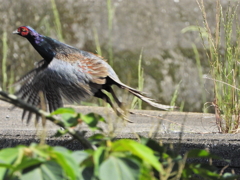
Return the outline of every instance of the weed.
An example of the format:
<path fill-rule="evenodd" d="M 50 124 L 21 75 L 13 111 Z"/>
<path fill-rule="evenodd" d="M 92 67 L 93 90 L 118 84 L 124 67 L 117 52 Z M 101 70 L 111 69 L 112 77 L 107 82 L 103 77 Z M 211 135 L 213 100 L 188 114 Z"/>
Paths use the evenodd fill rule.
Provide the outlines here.
<path fill-rule="evenodd" d="M 6 90 L 7 84 L 7 66 L 6 62 L 7 58 L 8 47 L 7 42 L 7 34 L 5 30 L 3 33 L 2 41 L 3 45 L 2 50 L 3 55 L 2 62 L 2 86 L 3 90 Z"/>
<path fill-rule="evenodd" d="M 208 23 L 205 9 L 203 0 L 200 1 L 196 0 L 202 13 L 205 31 L 203 31 L 207 33 L 207 44 L 204 40 L 204 37 L 202 35 L 203 42 L 204 47 L 206 51 L 211 69 L 211 75 L 214 82 L 214 100 L 212 104 L 215 108 L 216 121 L 218 128 L 219 132 L 224 133 L 232 133 L 238 131 L 240 123 L 240 106 L 239 97 L 240 93 L 237 87 L 239 83 L 238 78 L 240 67 L 238 61 L 240 54 L 240 27 L 237 23 L 237 16 L 236 12 L 239 5 L 232 6 L 229 2 L 228 8 L 224 17 L 222 7 L 219 0 L 216 1 L 216 24 L 214 32 L 213 31 Z M 234 31 L 236 34 L 236 40 L 233 42 L 234 36 Z M 200 32 L 201 35 L 204 33 Z"/>
<path fill-rule="evenodd" d="M 144 72 L 142 66 L 142 57 L 143 49 L 142 49 L 139 57 L 138 64 L 138 89 L 139 91 L 143 91 L 144 79 Z M 142 102 L 139 98 L 135 97 L 134 98 L 131 104 L 131 109 L 132 109 L 137 105 L 138 105 L 138 109 L 142 109 Z"/>
<path fill-rule="evenodd" d="M 112 26 L 113 22 L 114 8 L 112 4 L 112 0 L 107 0 L 107 4 L 108 16 L 108 28 L 109 36 L 108 34 L 109 39 L 108 46 L 108 52 L 109 56 L 108 60 L 110 65 L 113 66 L 113 52 L 112 37 L 113 35 L 112 34 L 113 24 Z"/>
<path fill-rule="evenodd" d="M 52 9 L 54 16 L 54 22 L 56 27 L 57 33 L 57 34 L 59 41 L 60 41 L 64 42 L 62 30 L 61 25 L 60 16 L 56 5 L 55 0 L 51 0 Z"/>
<path fill-rule="evenodd" d="M 171 100 L 170 106 L 175 106 L 176 105 L 176 101 L 178 96 L 180 85 L 182 81 L 180 81 L 175 90 L 173 96 Z M 181 105 L 181 111 L 182 111 L 184 107 L 184 103 L 182 104 Z"/>

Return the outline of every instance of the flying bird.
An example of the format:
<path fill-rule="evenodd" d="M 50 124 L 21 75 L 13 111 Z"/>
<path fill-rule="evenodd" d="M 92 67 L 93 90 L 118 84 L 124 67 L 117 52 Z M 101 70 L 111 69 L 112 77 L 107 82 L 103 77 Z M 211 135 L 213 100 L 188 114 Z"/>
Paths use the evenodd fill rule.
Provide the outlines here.
<path fill-rule="evenodd" d="M 111 94 L 114 100 L 120 109 L 122 108 L 122 104 L 118 99 L 111 86 L 114 85 L 125 90 L 154 107 L 165 110 L 175 108 L 172 106 L 164 105 L 154 102 L 153 99 L 149 98 L 143 93 L 122 83 L 113 69 L 103 58 L 95 54 L 81 50 L 58 41 L 58 40 L 40 34 L 32 28 L 28 26 L 22 26 L 12 33 L 17 34 L 27 39 L 35 49 L 42 57 L 43 59 L 38 62 L 35 68 L 26 74 L 17 82 L 22 84 L 20 89 L 15 94 L 28 103 L 36 107 L 40 107 L 40 100 L 39 91 L 43 93 L 49 111 L 51 112 L 63 106 L 63 98 L 72 103 L 74 102 L 78 103 L 87 98 L 93 96 L 105 100 L 120 117 L 123 113 L 113 104 L 111 100 L 102 90 L 105 90 Z M 23 111 L 23 119 L 27 111 Z M 31 113 L 29 113 L 28 119 L 31 119 Z"/>

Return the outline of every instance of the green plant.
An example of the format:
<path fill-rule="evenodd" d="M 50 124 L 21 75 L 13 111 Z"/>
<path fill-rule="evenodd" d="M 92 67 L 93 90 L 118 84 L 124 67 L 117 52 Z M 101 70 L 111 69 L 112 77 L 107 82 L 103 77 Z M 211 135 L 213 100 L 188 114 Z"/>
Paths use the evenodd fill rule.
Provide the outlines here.
<path fill-rule="evenodd" d="M 207 43 L 203 40 L 203 44 L 206 51 L 211 69 L 211 78 L 214 82 L 214 100 L 212 104 L 215 108 L 216 120 L 219 132 L 224 133 L 232 133 L 237 132 L 240 124 L 240 107 L 239 96 L 240 94 L 238 88 L 239 82 L 238 80 L 240 67 L 238 61 L 240 53 L 240 27 L 237 21 L 237 13 L 238 5 L 233 5 L 229 4 L 225 15 L 223 14 L 222 7 L 219 0 L 216 1 L 216 26 L 214 32 L 209 26 L 203 0 L 199 1 L 197 0 L 198 5 L 201 10 L 204 22 L 204 26 L 205 28 L 204 32 L 199 31 L 201 35 L 205 34 L 204 35 L 203 39 L 207 33 Z"/>
<path fill-rule="evenodd" d="M 203 72 L 201 63 L 199 55 L 199 53 L 195 44 L 192 44 L 193 49 L 195 56 L 197 67 L 200 80 L 202 92 L 202 102 L 206 102 L 206 94 L 204 90 L 204 79 L 202 78 L 203 76 Z M 205 108 L 203 108 L 203 113 L 205 110 Z"/>
<path fill-rule="evenodd" d="M 205 179 L 225 179 L 232 180 L 239 177 L 226 172 L 224 175 L 219 175 L 214 166 L 205 164 L 205 165 L 196 163 L 186 164 L 186 158 L 217 158 L 205 150 L 191 150 L 183 157 L 179 155 L 172 153 L 152 140 L 142 138 L 142 144 L 132 140 L 124 139 L 118 140 L 113 142 L 109 140 L 105 140 L 105 144 L 102 144 L 97 150 L 71 151 L 60 146 L 52 147 L 48 145 L 41 145 L 33 143 L 29 146 L 20 145 L 13 148 L 7 148 L 0 151 L 0 178 L 4 180 L 6 179 L 10 180 L 17 179 L 28 180 L 36 177 L 40 180 L 68 179 L 70 180 L 97 179 L 105 180 L 112 179 L 127 180 L 155 180 L 159 179 L 163 180 L 170 179 L 189 179 L 196 178 L 196 175 Z M 94 139 L 100 139 L 100 135 L 95 135 Z"/>
<path fill-rule="evenodd" d="M 178 179 L 192 179 L 197 177 L 211 180 L 218 179 L 232 180 L 237 178 L 238 176 L 228 173 L 222 175 L 218 173 L 216 168 L 212 164 L 186 163 L 186 159 L 193 158 L 218 159 L 219 158 L 204 150 L 192 150 L 181 156 L 170 147 L 161 145 L 158 141 L 148 138 L 141 137 L 139 142 L 128 139 L 121 139 L 117 140 L 110 137 L 106 136 L 102 128 L 98 127 L 98 122 L 106 123 L 103 117 L 92 113 L 85 115 L 77 113 L 71 108 L 61 108 L 50 114 L 32 107 L 15 97 L 0 90 L 0 99 L 12 103 L 17 106 L 25 109 L 33 113 L 43 117 L 64 128 L 63 130 L 59 130 L 54 136 L 58 137 L 68 133 L 86 148 L 81 151 L 71 151 L 63 147 L 58 146 L 54 147 L 44 144 L 37 144 L 33 143 L 29 146 L 20 145 L 16 147 L 4 149 L 0 150 L 0 179 L 5 180 L 15 180 L 17 179 L 26 180 L 38 178 L 40 180 L 53 180 L 57 179 L 70 180 L 87 180 L 85 179 L 100 180 L 116 179 L 123 180 L 155 180 L 159 179 L 163 180 Z M 74 127 L 83 123 L 87 125 L 91 131 L 96 133 L 88 138 L 84 137 L 84 131 L 77 132 Z"/>
<path fill-rule="evenodd" d="M 100 44 L 99 39 L 98 33 L 96 28 L 94 26 L 93 30 L 94 40 L 96 46 L 96 50 L 98 55 L 102 56 L 102 52 Z"/>
<path fill-rule="evenodd" d="M 3 32 L 2 41 L 3 46 L 2 48 L 2 52 L 3 56 L 2 61 L 2 85 L 4 90 L 6 90 L 7 84 L 7 62 L 6 64 L 7 58 L 8 47 L 7 42 L 7 32 L 5 31 Z"/>
<path fill-rule="evenodd" d="M 112 42 L 113 34 L 113 24 L 112 26 L 113 22 L 114 12 L 115 11 L 113 6 L 112 4 L 112 0 L 107 0 L 107 4 L 108 20 L 108 34 L 109 32 L 108 37 L 109 37 L 108 46 L 108 52 L 109 57 L 108 59 L 109 63 L 113 68 L 114 63 L 113 65 L 113 46 Z"/>
<path fill-rule="evenodd" d="M 180 81 L 176 88 L 172 98 L 171 101 L 170 106 L 175 106 L 176 104 L 175 105 L 178 96 L 179 90 L 180 85 L 182 81 Z M 183 111 L 184 105 L 184 101 L 182 101 L 181 104 L 180 109 L 178 110 Z"/>
<path fill-rule="evenodd" d="M 142 49 L 139 57 L 138 64 L 138 89 L 139 91 L 143 91 L 144 79 L 144 71 L 142 67 L 142 59 L 143 49 Z M 139 98 L 135 97 L 134 98 L 131 104 L 131 109 L 133 109 L 136 105 L 136 104 L 138 105 L 138 109 L 142 109 L 142 102 Z"/>
<path fill-rule="evenodd" d="M 58 39 L 59 41 L 64 42 L 62 30 L 60 18 L 58 10 L 56 4 L 55 0 L 51 0 L 52 9 L 54 16 L 54 23 L 56 28 Z"/>
<path fill-rule="evenodd" d="M 196 44 L 192 43 L 192 48 L 195 56 L 196 64 L 198 70 L 198 74 L 199 78 L 202 91 L 202 102 L 205 103 L 206 101 L 206 96 L 204 84 L 203 74 L 203 70 L 202 66 L 199 52 L 197 48 Z M 207 38 L 208 36 L 208 35 L 204 28 L 203 27 L 195 26 L 189 26 L 187 27 L 182 29 L 181 32 L 184 33 L 188 32 L 189 31 L 194 31 L 201 32 L 201 38 Z M 207 110 L 207 109 L 203 107 L 203 112 L 206 112 Z M 199 37 L 195 40 L 199 41 L 200 39 Z"/>

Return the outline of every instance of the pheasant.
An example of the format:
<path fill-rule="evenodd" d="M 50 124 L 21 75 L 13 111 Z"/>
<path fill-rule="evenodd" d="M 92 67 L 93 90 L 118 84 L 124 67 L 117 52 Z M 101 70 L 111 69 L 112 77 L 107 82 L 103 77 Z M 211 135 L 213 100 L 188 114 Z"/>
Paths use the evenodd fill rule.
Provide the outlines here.
<path fill-rule="evenodd" d="M 63 106 L 63 98 L 70 102 L 79 102 L 89 97 L 93 96 L 105 100 L 113 109 L 118 115 L 123 115 L 123 113 L 114 105 L 110 99 L 102 90 L 105 90 L 110 93 L 120 109 L 122 108 L 122 104 L 118 99 L 111 86 L 114 85 L 126 90 L 143 101 L 154 107 L 165 110 L 175 107 L 156 103 L 141 92 L 122 83 L 115 72 L 109 64 L 101 57 L 92 53 L 80 50 L 51 38 L 40 34 L 32 28 L 28 26 L 20 26 L 14 33 L 26 38 L 30 42 L 37 52 L 44 58 L 38 62 L 35 68 L 22 77 L 17 83 L 22 83 L 21 87 L 15 94 L 19 97 L 35 107 L 39 107 L 40 103 L 40 99 L 39 92 L 42 91 L 49 111 L 51 112 Z M 24 111 L 22 117 L 24 118 L 26 111 Z M 29 113 L 28 120 L 32 114 Z"/>

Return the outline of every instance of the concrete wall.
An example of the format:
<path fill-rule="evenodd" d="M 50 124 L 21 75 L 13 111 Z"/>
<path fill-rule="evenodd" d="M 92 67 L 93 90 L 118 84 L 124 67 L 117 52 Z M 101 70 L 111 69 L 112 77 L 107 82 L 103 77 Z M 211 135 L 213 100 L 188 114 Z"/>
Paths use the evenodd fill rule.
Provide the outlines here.
<path fill-rule="evenodd" d="M 203 67 L 203 73 L 209 73 L 207 58 L 204 51 L 202 50 L 201 39 L 198 32 L 192 32 L 181 33 L 182 29 L 191 26 L 202 25 L 202 15 L 196 2 L 192 0 L 171 0 L 167 1 L 153 0 L 112 0 L 112 31 L 109 32 L 107 0 L 103 1 L 91 0 L 80 0 L 76 1 L 70 0 L 58 0 L 56 3 L 59 13 L 63 37 L 66 43 L 76 47 L 94 52 L 96 52 L 96 40 L 94 35 L 98 35 L 99 42 L 102 49 L 103 55 L 106 59 L 109 59 L 108 45 L 112 44 L 114 68 L 119 75 L 122 81 L 132 86 L 137 87 L 137 63 L 142 47 L 143 49 L 143 60 L 145 76 L 145 82 L 144 91 L 162 103 L 170 103 L 174 92 L 180 83 L 177 105 L 185 101 L 185 111 L 201 111 L 203 103 L 213 100 L 211 82 L 204 80 L 204 87 L 202 86 L 195 60 L 195 56 L 192 48 L 192 44 L 196 44 L 200 52 L 200 56 Z M 26 40 L 11 34 L 11 32 L 21 25 L 30 25 L 41 33 L 58 39 L 56 25 L 51 3 L 51 1 L 45 0 L 22 0 L 18 2 L 11 0 L 0 0 L 0 25 L 0 34 L 6 31 L 8 35 L 8 46 L 9 46 L 7 67 L 9 77 L 11 71 L 14 71 L 15 80 L 33 67 L 33 63 L 41 58 L 33 49 Z M 215 27 L 215 1 L 208 0 L 204 0 L 210 26 Z M 222 1 L 223 9 L 225 11 L 228 1 Z M 203 100 L 204 92 L 208 98 Z M 2 54 L 0 52 L 0 62 L 2 58 Z"/>

